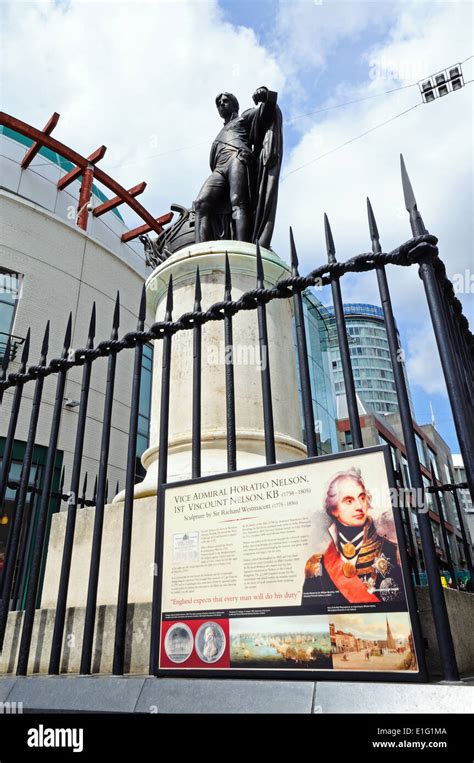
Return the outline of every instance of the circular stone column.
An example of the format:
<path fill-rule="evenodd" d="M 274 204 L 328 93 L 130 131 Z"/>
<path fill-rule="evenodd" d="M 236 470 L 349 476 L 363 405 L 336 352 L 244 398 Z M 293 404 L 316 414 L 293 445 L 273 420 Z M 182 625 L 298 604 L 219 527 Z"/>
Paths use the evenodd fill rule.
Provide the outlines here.
<path fill-rule="evenodd" d="M 173 275 L 173 319 L 193 309 L 197 265 L 201 276 L 203 311 L 224 298 L 225 253 L 228 253 L 232 279 L 232 297 L 235 301 L 245 292 L 256 287 L 256 246 L 245 242 L 224 241 L 200 243 L 179 251 L 154 270 L 146 282 L 147 303 L 157 322 L 164 319 L 169 276 Z M 297 388 L 296 358 L 292 321 L 291 299 L 275 299 L 266 305 L 276 453 L 277 461 L 282 462 L 304 458 L 307 452 L 302 440 L 301 419 Z M 265 465 L 265 453 L 257 310 L 240 311 L 233 319 L 237 470 Z M 202 326 L 201 476 L 227 472 L 224 321 L 211 321 Z M 172 337 L 169 431 L 168 482 L 191 479 L 192 396 L 193 330 L 181 330 Z M 154 342 L 153 379 L 151 413 L 150 446 L 142 455 L 142 462 L 147 471 L 144 481 L 135 486 L 135 498 L 155 495 L 158 475 L 162 345 L 160 340 Z M 266 288 L 291 275 L 288 266 L 273 252 L 261 248 Z M 123 500 L 123 492 L 113 500 Z"/>

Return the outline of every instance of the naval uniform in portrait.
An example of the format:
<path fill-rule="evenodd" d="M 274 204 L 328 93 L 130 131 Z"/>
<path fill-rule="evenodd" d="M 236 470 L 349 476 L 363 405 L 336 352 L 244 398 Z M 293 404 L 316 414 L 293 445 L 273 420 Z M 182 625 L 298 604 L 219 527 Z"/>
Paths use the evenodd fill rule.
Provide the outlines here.
<path fill-rule="evenodd" d="M 327 606 L 346 604 L 404 601 L 404 594 L 401 570 L 396 544 L 377 533 L 373 520 L 369 517 L 363 526 L 348 527 L 336 520 L 329 528 L 330 542 L 324 554 L 315 554 L 308 559 L 305 568 L 305 580 L 303 588 L 303 605 L 317 600 L 326 599 Z"/>

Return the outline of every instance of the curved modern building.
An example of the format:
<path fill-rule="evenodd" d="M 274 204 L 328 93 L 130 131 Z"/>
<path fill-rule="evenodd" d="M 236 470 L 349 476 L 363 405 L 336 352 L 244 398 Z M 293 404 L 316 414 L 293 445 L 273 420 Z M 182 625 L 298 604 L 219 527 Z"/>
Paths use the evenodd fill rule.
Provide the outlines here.
<path fill-rule="evenodd" d="M 17 372 L 27 332 L 32 331 L 28 366 L 37 364 L 46 324 L 50 320 L 49 360 L 60 356 L 69 314 L 72 314 L 72 348 L 85 347 L 92 308 L 96 304 L 95 345 L 110 336 L 116 296 L 120 293 L 120 336 L 136 328 L 142 286 L 148 273 L 142 246 L 138 240 L 122 241 L 131 234 L 117 207 L 96 215 L 94 211 L 109 200 L 94 182 L 87 206 L 87 221 L 79 225 L 82 178 L 72 163 L 43 145 L 25 168 L 25 156 L 34 149 L 34 140 L 0 123 L 0 364 L 3 360 L 10 339 L 7 374 Z M 133 352 L 123 352 L 118 354 L 108 472 L 110 501 L 115 494 L 117 482 L 123 485 L 128 439 Z M 104 357 L 93 364 L 82 464 L 81 491 L 87 473 L 86 498 L 91 500 L 99 463 L 107 363 Z M 52 494 L 58 491 L 63 466 L 65 471 L 64 493 L 69 491 L 81 388 L 82 368 L 74 367 L 68 373 L 63 405 Z M 56 379 L 48 376 L 45 381 L 29 486 L 41 488 L 51 428 L 51 417 L 56 391 Z M 34 383 L 25 385 L 16 431 L 9 480 L 19 480 L 31 416 Z M 151 346 L 145 346 L 138 457 L 148 445 L 151 379 Z M 8 488 L 0 517 L 0 569 L 15 498 L 14 489 Z M 4 394 L 0 418 L 0 460 L 3 455 L 15 388 L 8 388 Z M 34 493 L 30 494 L 28 513 L 36 510 Z M 50 511 L 58 511 L 61 501 L 53 497 Z M 75 178 L 61 189 L 61 181 L 75 172 Z"/>
<path fill-rule="evenodd" d="M 336 400 L 331 369 L 331 360 L 329 351 L 332 326 L 332 316 L 312 292 L 308 289 L 302 293 L 308 355 L 308 360 L 315 426 L 316 441 L 319 455 L 336 453 L 338 449 L 336 419 Z M 300 373 L 298 368 L 298 386 L 304 442 L 306 442 L 306 434 L 304 430 L 304 419 L 302 409 Z"/>
<path fill-rule="evenodd" d="M 387 334 L 384 323 L 383 310 L 378 306 L 365 303 L 345 303 L 344 311 L 356 391 L 363 402 L 376 413 L 383 414 L 395 413 L 399 411 L 393 373 L 391 364 Z M 337 341 L 331 341 L 331 362 L 336 396 L 344 395 L 344 383 L 339 349 Z M 410 401 L 410 405 L 413 410 L 405 367 L 402 359 L 402 364 Z M 333 307 L 328 307 L 328 311 L 334 316 Z"/>

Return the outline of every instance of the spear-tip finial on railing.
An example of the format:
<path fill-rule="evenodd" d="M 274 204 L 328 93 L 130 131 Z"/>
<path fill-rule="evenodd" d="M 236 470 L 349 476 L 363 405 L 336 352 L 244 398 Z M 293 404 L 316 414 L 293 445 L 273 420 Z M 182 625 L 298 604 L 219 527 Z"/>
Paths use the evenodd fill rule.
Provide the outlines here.
<path fill-rule="evenodd" d="M 406 208 L 408 212 L 413 212 L 416 208 L 416 201 L 413 190 L 406 168 L 403 155 L 400 153 L 401 172 L 403 191 L 405 203 Z"/>
<path fill-rule="evenodd" d="M 409 213 L 411 226 L 413 235 L 421 235 L 427 232 L 417 205 L 413 190 L 406 168 L 403 156 L 404 155 L 400 154 L 401 171 L 403 191 L 406 209 Z"/>
<path fill-rule="evenodd" d="M 69 315 L 67 326 L 64 338 L 63 346 L 62 357 L 67 357 L 68 351 L 71 346 L 72 334 L 72 312 L 70 312 Z"/>
<path fill-rule="evenodd" d="M 40 359 L 40 365 L 46 365 L 47 357 L 49 346 L 50 319 L 46 324 L 44 335 L 41 348 Z"/>
<path fill-rule="evenodd" d="M 374 254 L 381 252 L 380 240 L 377 225 L 371 204 L 369 197 L 367 197 L 367 210 L 368 220 L 370 235 L 372 243 L 372 250 Z"/>
<path fill-rule="evenodd" d="M 30 346 L 31 329 L 29 327 L 28 329 L 22 352 L 20 364 L 20 373 L 25 373 L 27 363 L 29 354 Z"/>
<path fill-rule="evenodd" d="M 202 295 L 200 275 L 199 264 L 196 269 L 195 291 L 194 296 L 194 311 L 201 311 L 201 305 Z"/>
<path fill-rule="evenodd" d="M 168 285 L 166 305 L 165 316 L 165 321 L 172 321 L 173 301 L 173 278 L 171 273 L 170 275 Z"/>
<path fill-rule="evenodd" d="M 291 266 L 292 272 L 292 276 L 299 276 L 298 267 L 298 258 L 294 238 L 292 228 L 291 226 L 289 227 L 290 245 Z"/>
<path fill-rule="evenodd" d="M 334 241 L 329 221 L 326 212 L 324 215 L 324 221 L 326 244 L 327 254 L 329 263 L 336 262 L 336 253 Z"/>
<path fill-rule="evenodd" d="M 117 292 L 114 309 L 112 328 L 112 338 L 116 338 L 118 335 L 118 331 L 120 320 L 120 293 L 118 290 Z"/>
<path fill-rule="evenodd" d="M 142 287 L 138 317 L 138 329 L 139 331 L 143 330 L 146 317 L 146 287 L 145 282 Z"/>
<path fill-rule="evenodd" d="M 228 254 L 226 250 L 225 257 L 225 278 L 224 301 L 231 301 L 232 298 L 231 293 L 232 289 L 232 285 L 230 265 Z"/>
<path fill-rule="evenodd" d="M 93 346 L 96 328 L 96 304 L 94 300 L 92 308 L 89 326 L 87 344 L 88 348 L 92 348 Z"/>
<path fill-rule="evenodd" d="M 256 245 L 256 258 L 257 280 L 257 288 L 264 289 L 264 274 L 263 263 L 260 248 L 259 242 L 257 240 Z"/>

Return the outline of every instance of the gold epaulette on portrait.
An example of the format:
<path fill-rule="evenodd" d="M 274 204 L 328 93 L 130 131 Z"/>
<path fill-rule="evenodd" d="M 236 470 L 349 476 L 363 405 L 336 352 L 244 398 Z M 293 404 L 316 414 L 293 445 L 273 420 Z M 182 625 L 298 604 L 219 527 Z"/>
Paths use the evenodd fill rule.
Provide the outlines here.
<path fill-rule="evenodd" d="M 305 577 L 310 578 L 320 576 L 322 575 L 322 554 L 315 554 L 310 557 L 306 563 L 305 568 Z"/>

